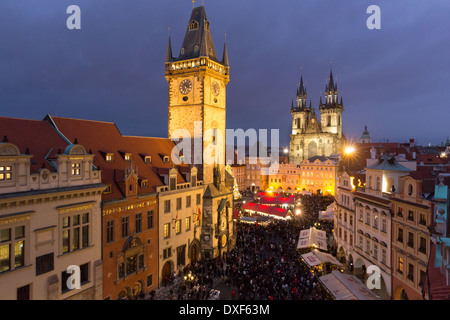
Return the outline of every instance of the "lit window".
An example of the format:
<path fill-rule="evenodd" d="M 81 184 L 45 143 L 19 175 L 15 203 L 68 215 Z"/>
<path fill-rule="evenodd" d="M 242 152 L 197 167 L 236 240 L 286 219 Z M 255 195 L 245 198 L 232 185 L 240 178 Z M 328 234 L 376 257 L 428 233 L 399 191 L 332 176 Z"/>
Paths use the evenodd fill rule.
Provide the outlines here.
<path fill-rule="evenodd" d="M 12 180 L 12 167 L 10 166 L 0 166 L 0 181 L 5 181 Z"/>
<path fill-rule="evenodd" d="M 186 221 L 186 231 L 191 229 L 191 218 L 189 217 L 187 217 L 185 221 Z"/>
<path fill-rule="evenodd" d="M 151 156 L 146 156 L 145 159 L 145 163 L 147 164 L 151 164 L 152 160 L 151 162 Z"/>
<path fill-rule="evenodd" d="M 22 267 L 25 265 L 25 226 L 16 227 L 0 230 L 0 273 Z"/>
<path fill-rule="evenodd" d="M 181 232 L 181 220 L 177 220 L 176 223 L 175 227 L 176 231 L 176 234 L 180 234 Z"/>
<path fill-rule="evenodd" d="M 81 173 L 81 164 L 79 163 L 72 163 L 72 175 L 80 175 Z"/>
<path fill-rule="evenodd" d="M 84 213 L 82 214 L 77 214 L 66 216 L 62 218 L 62 252 L 65 253 L 71 252 L 79 249 L 84 248 L 89 246 L 89 213 Z"/>
<path fill-rule="evenodd" d="M 127 155 L 126 153 L 124 157 L 125 161 L 131 161 L 131 154 L 127 153 Z"/>
<path fill-rule="evenodd" d="M 170 237 L 170 223 L 166 223 L 165 225 L 164 223 L 164 238 L 166 238 Z"/>
<path fill-rule="evenodd" d="M 112 162 L 114 159 L 114 155 L 112 153 L 108 153 L 110 154 L 107 154 L 105 158 L 107 162 Z"/>

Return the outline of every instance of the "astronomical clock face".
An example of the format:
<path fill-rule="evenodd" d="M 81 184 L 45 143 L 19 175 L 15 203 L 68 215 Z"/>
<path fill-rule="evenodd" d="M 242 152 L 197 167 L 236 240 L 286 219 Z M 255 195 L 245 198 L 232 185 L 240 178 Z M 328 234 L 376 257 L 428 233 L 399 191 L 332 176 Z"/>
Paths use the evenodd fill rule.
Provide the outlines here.
<path fill-rule="evenodd" d="M 227 236 L 225 235 L 223 235 L 221 241 L 221 246 L 224 247 L 226 246 L 227 240 Z"/>
<path fill-rule="evenodd" d="M 213 81 L 212 84 L 212 93 L 216 96 L 218 96 L 220 92 L 220 88 L 218 83 L 215 81 Z"/>
<path fill-rule="evenodd" d="M 187 94 L 191 91 L 192 87 L 192 82 L 190 80 L 186 79 L 180 83 L 179 89 L 182 94 Z"/>
<path fill-rule="evenodd" d="M 226 223 L 225 216 L 222 216 L 221 219 L 222 220 L 221 223 L 220 227 L 222 231 L 226 228 Z"/>

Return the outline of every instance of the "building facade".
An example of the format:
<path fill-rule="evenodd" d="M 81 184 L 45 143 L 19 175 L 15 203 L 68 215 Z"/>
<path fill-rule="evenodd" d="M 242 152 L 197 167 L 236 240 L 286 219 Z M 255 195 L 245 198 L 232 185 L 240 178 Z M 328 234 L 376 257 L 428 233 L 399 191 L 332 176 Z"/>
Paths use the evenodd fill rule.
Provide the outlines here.
<path fill-rule="evenodd" d="M 393 299 L 398 300 L 404 299 L 413 300 L 427 299 L 424 289 L 427 269 L 430 253 L 431 236 L 429 228 L 433 219 L 433 203 L 426 197 L 434 192 L 434 178 L 428 170 L 423 172 L 413 172 L 408 175 L 401 178 L 402 187 L 401 192 L 394 194 L 391 200 L 392 204 L 392 251 L 393 273 Z"/>
<path fill-rule="evenodd" d="M 342 132 L 342 122 L 343 102 L 342 98 L 338 101 L 338 92 L 337 85 L 334 81 L 332 72 L 330 71 L 329 81 L 325 89 L 325 103 L 322 103 L 322 97 L 320 97 L 320 102 L 319 106 L 320 116 L 313 110 L 311 101 L 307 107 L 307 95 L 306 88 L 301 77 L 299 88 L 297 90 L 296 103 L 292 102 L 291 110 L 292 118 L 292 131 L 290 136 L 289 157 L 290 162 L 300 164 L 304 160 L 317 156 L 329 156 L 334 153 L 335 154 L 341 153 L 341 150 L 346 140 Z"/>
<path fill-rule="evenodd" d="M 0 145 L 0 280 L 2 286 L 0 297 L 3 300 L 92 300 L 102 298 L 101 196 L 106 187 L 101 182 L 101 172 L 93 167 L 94 155 L 87 152 L 83 145 L 65 142 L 46 122 L 40 121 L 5 118 L 0 118 L 0 127 L 7 136 Z M 74 271 L 74 282 L 70 277 Z"/>

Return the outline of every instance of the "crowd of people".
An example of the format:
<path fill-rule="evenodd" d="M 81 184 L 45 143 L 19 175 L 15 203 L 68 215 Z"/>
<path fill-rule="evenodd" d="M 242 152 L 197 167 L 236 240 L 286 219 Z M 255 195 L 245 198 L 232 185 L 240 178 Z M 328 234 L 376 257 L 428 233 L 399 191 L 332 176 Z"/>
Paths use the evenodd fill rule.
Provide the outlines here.
<path fill-rule="evenodd" d="M 324 210 L 333 201 L 332 197 L 314 196 L 301 196 L 302 214 L 294 219 L 286 221 L 278 220 L 266 225 L 238 223 L 236 227 L 237 238 L 236 247 L 223 258 L 205 260 L 187 265 L 178 275 L 174 275 L 172 280 L 179 279 L 178 284 L 171 287 L 168 294 L 170 299 L 189 300 L 200 300 L 211 299 L 210 293 L 219 282 L 231 289 L 231 299 L 248 300 L 321 300 L 326 298 L 327 294 L 319 284 L 318 278 L 314 276 L 306 265 L 302 262 L 297 246 L 299 231 L 313 226 L 326 231 L 329 236 L 334 224 L 321 221 L 320 226 L 317 225 L 319 210 Z M 193 275 L 193 280 L 185 281 L 184 277 L 189 274 Z"/>

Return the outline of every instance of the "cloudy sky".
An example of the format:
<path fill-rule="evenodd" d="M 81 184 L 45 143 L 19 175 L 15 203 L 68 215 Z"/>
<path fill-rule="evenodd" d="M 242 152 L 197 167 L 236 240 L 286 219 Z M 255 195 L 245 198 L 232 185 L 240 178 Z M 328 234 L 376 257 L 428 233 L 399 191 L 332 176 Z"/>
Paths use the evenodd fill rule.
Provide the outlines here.
<path fill-rule="evenodd" d="M 350 139 L 359 138 L 366 124 L 374 141 L 404 141 L 414 137 L 419 144 L 439 144 L 449 136 L 450 104 L 450 1 L 446 0 L 344 0 L 286 0 L 278 1 L 256 0 L 204 0 L 216 50 L 221 58 L 225 32 L 229 53 L 231 79 L 227 92 L 227 128 L 280 129 L 281 144 L 288 144 L 291 122 L 290 107 L 302 71 L 309 98 L 317 109 L 331 65 L 345 109 L 343 114 L 344 134 Z M 179 53 L 192 8 L 191 0 L 0 0 L 0 116 L 36 119 L 42 119 L 47 114 L 59 116 L 115 122 L 123 134 L 167 137 L 167 83 L 164 77 L 164 62 L 170 26 L 174 56 Z M 366 26 L 368 5 L 377 4 L 381 10 L 381 30 L 369 30 Z M 81 7 L 81 30 L 67 30 L 67 8 L 70 4 Z"/>

